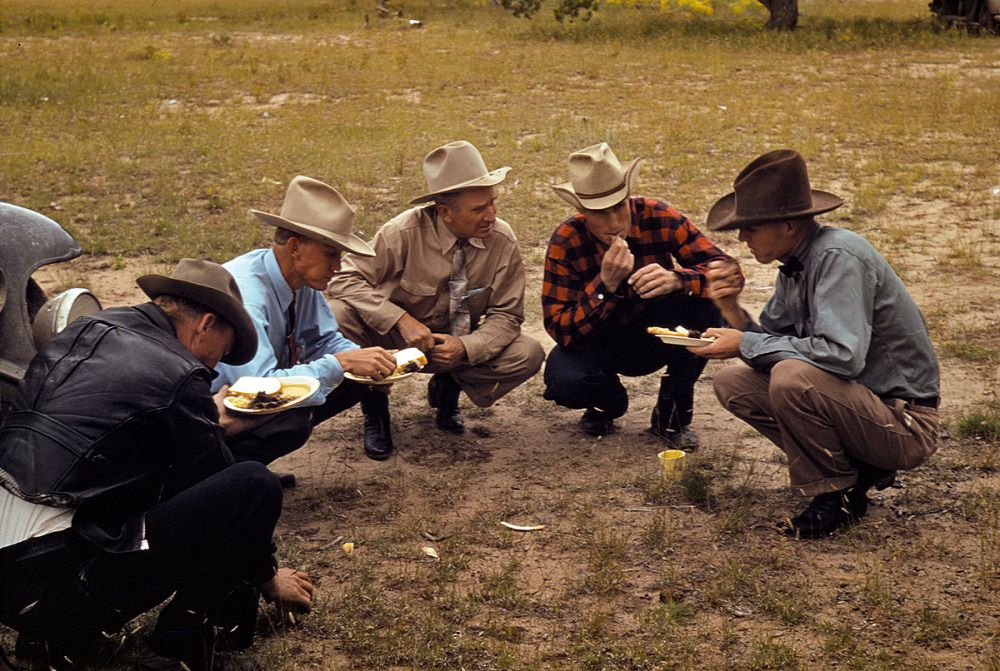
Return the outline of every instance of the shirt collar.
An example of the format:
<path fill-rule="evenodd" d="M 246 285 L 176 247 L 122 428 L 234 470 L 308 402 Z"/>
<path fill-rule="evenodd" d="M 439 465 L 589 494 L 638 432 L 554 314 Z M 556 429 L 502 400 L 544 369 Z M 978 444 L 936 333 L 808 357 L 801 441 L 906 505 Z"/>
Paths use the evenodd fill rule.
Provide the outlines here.
<path fill-rule="evenodd" d="M 273 247 L 265 252 L 263 261 L 266 273 L 279 303 L 283 310 L 287 310 L 293 299 L 293 293 L 282 273 L 274 252 Z"/>
<path fill-rule="evenodd" d="M 446 255 L 455 245 L 458 239 L 451 231 L 440 219 L 436 213 L 432 211 L 427 211 L 431 217 L 441 245 L 441 252 Z M 464 238 L 465 242 L 470 245 L 479 249 L 485 249 L 485 242 L 479 238 Z"/>
<path fill-rule="evenodd" d="M 794 277 L 805 268 L 809 260 L 811 247 L 815 238 L 822 227 L 818 222 L 813 221 L 805 237 L 796 250 L 779 269 L 783 274 L 789 277 Z"/>

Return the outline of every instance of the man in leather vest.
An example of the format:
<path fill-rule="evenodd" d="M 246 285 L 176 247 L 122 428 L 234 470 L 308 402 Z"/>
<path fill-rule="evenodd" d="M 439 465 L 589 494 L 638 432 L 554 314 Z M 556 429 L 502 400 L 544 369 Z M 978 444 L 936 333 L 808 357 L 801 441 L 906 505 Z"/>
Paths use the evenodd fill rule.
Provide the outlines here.
<path fill-rule="evenodd" d="M 246 421 L 220 415 L 222 391 L 214 400 L 208 389 L 219 360 L 238 364 L 249 359 L 256 349 L 256 334 L 231 275 L 215 263 L 184 259 L 170 276 L 151 274 L 137 279 L 152 303 L 112 309 L 78 319 L 39 351 L 19 388 L 0 434 L 0 622 L 20 632 L 19 649 L 45 653 L 44 664 L 63 669 L 95 661 L 87 657 L 129 620 L 174 595 L 162 611 L 140 664 L 144 668 L 225 668 L 211 653 L 221 644 L 212 633 L 215 626 L 229 632 L 233 648 L 251 643 L 258 596 L 302 612 L 310 608 L 312 585 L 305 575 L 275 566 L 272 533 L 281 511 L 282 491 L 275 477 L 261 463 L 235 463 L 224 441 L 225 434 L 246 428 Z"/>

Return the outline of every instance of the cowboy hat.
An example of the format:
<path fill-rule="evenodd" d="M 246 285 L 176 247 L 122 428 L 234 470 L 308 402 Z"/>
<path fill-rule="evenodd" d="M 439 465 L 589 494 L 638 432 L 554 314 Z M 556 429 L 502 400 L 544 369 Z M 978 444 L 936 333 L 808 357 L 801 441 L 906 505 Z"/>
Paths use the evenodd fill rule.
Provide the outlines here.
<path fill-rule="evenodd" d="M 374 256 L 375 252 L 366 242 L 351 232 L 355 219 L 355 210 L 337 190 L 327 184 L 306 176 L 296 176 L 288 186 L 280 213 L 276 215 L 252 209 L 253 214 L 264 223 L 291 231 L 328 245 L 362 256 Z"/>
<path fill-rule="evenodd" d="M 637 166 L 641 158 L 635 158 L 624 169 L 607 143 L 603 142 L 570 154 L 569 159 L 570 181 L 552 187 L 556 194 L 579 210 L 600 210 L 616 205 L 629 196 L 638 173 Z"/>
<path fill-rule="evenodd" d="M 805 161 L 799 153 L 793 150 L 785 149 L 769 152 L 757 158 L 741 171 L 734 182 L 734 191 L 721 198 L 711 209 L 707 218 L 707 229 L 714 231 L 728 230 L 751 224 L 801 218 L 830 211 L 841 206 L 844 200 L 829 192 L 811 189 Z"/>
<path fill-rule="evenodd" d="M 417 204 L 433 200 L 436 195 L 472 188 L 492 186 L 503 182 L 510 167 L 502 167 L 492 171 L 488 170 L 480 153 L 476 147 L 467 141 L 454 141 L 435 149 L 426 155 L 423 162 L 423 171 L 427 184 L 428 192 L 411 200 L 409 204 Z"/>
<path fill-rule="evenodd" d="M 243 305 L 241 293 L 231 274 L 221 265 L 209 261 L 186 258 L 180 261 L 171 275 L 149 274 L 140 277 L 136 280 L 138 285 L 151 299 L 161 295 L 171 295 L 178 296 L 199 304 L 222 317 L 234 328 L 235 338 L 232 350 L 221 360 L 226 364 L 241 365 L 251 360 L 257 351 L 257 336 L 253 322 Z"/>

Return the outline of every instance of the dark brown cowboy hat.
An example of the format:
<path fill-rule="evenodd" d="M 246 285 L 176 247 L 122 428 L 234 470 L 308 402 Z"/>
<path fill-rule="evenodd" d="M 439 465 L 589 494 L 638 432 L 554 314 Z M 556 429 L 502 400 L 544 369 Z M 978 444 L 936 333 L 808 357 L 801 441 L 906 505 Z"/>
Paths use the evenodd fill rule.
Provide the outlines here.
<path fill-rule="evenodd" d="M 811 189 L 805 161 L 799 153 L 793 150 L 784 149 L 769 152 L 757 158 L 741 171 L 734 182 L 734 192 L 722 197 L 711 209 L 707 218 L 707 228 L 713 231 L 730 230 L 749 224 L 781 221 L 814 215 L 830 211 L 842 205 L 844 200 L 832 193 Z"/>
<path fill-rule="evenodd" d="M 257 349 L 257 336 L 253 322 L 243 305 L 241 293 L 233 277 L 225 268 L 213 262 L 186 258 L 181 260 L 170 276 L 150 274 L 139 277 L 136 284 L 151 298 L 167 294 L 181 297 L 202 305 L 226 320 L 235 329 L 235 341 L 232 351 L 222 358 L 222 362 L 233 365 L 241 365 L 251 360 Z"/>

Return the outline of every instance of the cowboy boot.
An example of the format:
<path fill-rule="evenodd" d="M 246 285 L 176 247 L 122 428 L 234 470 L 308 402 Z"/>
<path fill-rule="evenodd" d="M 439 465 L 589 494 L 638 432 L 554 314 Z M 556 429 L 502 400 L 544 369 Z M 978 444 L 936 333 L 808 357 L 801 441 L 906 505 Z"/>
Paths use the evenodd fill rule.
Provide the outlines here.
<path fill-rule="evenodd" d="M 697 434 L 689 427 L 693 417 L 693 387 L 677 390 L 669 377 L 665 377 L 661 381 L 657 404 L 651 413 L 650 432 L 665 441 L 671 448 L 692 452 L 699 448 L 699 440 Z"/>
<path fill-rule="evenodd" d="M 388 395 L 375 389 L 371 389 L 362 396 L 361 405 L 364 417 L 364 449 L 367 456 L 374 460 L 385 460 L 393 453 L 394 447 L 391 435 Z"/>
<path fill-rule="evenodd" d="M 431 407 L 437 409 L 436 421 L 438 428 L 454 434 L 462 434 L 464 430 L 464 422 L 458 407 L 460 388 L 451 375 L 444 373 L 433 374 L 428 386 L 428 401 Z"/>

